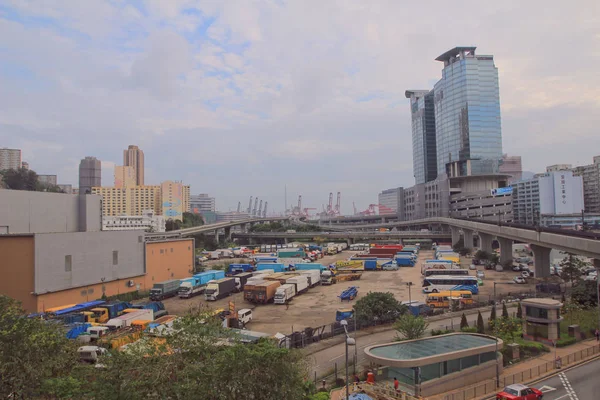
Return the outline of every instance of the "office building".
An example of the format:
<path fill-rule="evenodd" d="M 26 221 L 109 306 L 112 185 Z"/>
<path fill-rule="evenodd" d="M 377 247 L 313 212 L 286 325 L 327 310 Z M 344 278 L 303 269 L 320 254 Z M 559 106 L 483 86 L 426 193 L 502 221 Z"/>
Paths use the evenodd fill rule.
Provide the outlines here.
<path fill-rule="evenodd" d="M 152 210 L 146 210 L 139 216 L 110 216 L 102 217 L 102 231 L 108 231 L 141 230 L 149 232 L 166 232 L 166 221 L 164 216 L 160 215 L 155 215 Z"/>
<path fill-rule="evenodd" d="M 564 171 L 573 169 L 571 164 L 554 164 L 556 165 L 547 166 L 546 168 L 546 172 Z"/>
<path fill-rule="evenodd" d="M 190 195 L 190 212 L 198 214 L 205 212 L 216 212 L 216 202 L 214 197 L 211 197 L 207 194 L 201 194 L 197 195 Z"/>
<path fill-rule="evenodd" d="M 450 177 L 497 173 L 502 155 L 502 140 L 498 72 L 492 55 L 475 55 L 475 47 L 456 47 L 439 56 L 436 60 L 444 63 L 441 80 L 434 85 L 434 101 L 437 159 L 437 174 L 445 173 Z"/>
<path fill-rule="evenodd" d="M 513 192 L 513 218 L 515 222 L 526 224 L 540 224 L 542 220 L 541 215 L 557 215 L 581 213 L 584 208 L 583 193 L 583 181 L 581 176 L 573 176 L 572 171 L 553 171 L 542 174 L 538 174 L 534 178 L 517 182 L 512 184 Z"/>
<path fill-rule="evenodd" d="M 382 191 L 378 196 L 379 212 L 380 215 L 399 215 L 401 221 L 404 219 L 404 188 L 400 187 L 396 187 L 398 188 L 393 188 Z"/>
<path fill-rule="evenodd" d="M 423 90 L 407 90 L 404 95 L 410 99 L 412 126 L 413 171 L 416 185 L 434 180 L 438 173 L 437 164 L 436 133 L 434 103 L 434 94 L 433 90 L 429 91 Z"/>
<path fill-rule="evenodd" d="M 581 176 L 583 180 L 584 202 L 584 208 L 586 213 L 600 213 L 600 156 L 593 157 L 593 164 L 573 168 L 573 176 Z"/>
<path fill-rule="evenodd" d="M 156 240 L 146 242 L 142 231 L 101 231 L 100 205 L 101 197 L 92 195 L 82 196 L 30 191 L 0 190 L 0 230 L 0 253 L 2 257 L 0 264 L 0 292 L 21 302 L 24 309 L 29 312 L 42 312 L 51 307 L 85 302 L 135 291 L 146 292 L 157 282 L 188 277 L 194 265 L 194 239 Z"/>
<path fill-rule="evenodd" d="M 10 169 L 20 169 L 22 166 L 21 151 L 20 149 L 16 149 L 0 148 L 0 171 Z"/>
<path fill-rule="evenodd" d="M 509 176 L 509 182 L 516 182 L 522 180 L 522 161 L 521 156 L 510 156 L 504 153 L 499 169 L 500 174 L 505 174 Z"/>
<path fill-rule="evenodd" d="M 57 175 L 38 175 L 38 182 L 47 185 L 51 185 L 56 186 L 57 184 Z"/>
<path fill-rule="evenodd" d="M 129 145 L 127 150 L 124 150 L 123 161 L 123 166 L 128 166 L 133 167 L 135 173 L 135 177 L 136 185 L 140 186 L 144 186 L 144 154 L 142 150 L 140 150 L 138 146 L 133 145 Z"/>
<path fill-rule="evenodd" d="M 115 166 L 114 171 L 114 187 L 119 188 L 125 188 L 127 187 L 136 186 L 136 181 L 135 168 L 128 166 Z"/>
<path fill-rule="evenodd" d="M 443 174 L 438 176 L 435 180 L 423 184 L 419 184 L 409 188 L 404 188 L 404 220 L 412 220 L 433 217 L 447 217 L 449 213 L 450 180 Z"/>
<path fill-rule="evenodd" d="M 101 161 L 93 157 L 88 156 L 81 160 L 79 167 L 79 194 L 90 194 L 92 191 L 92 187 L 101 187 Z"/>
<path fill-rule="evenodd" d="M 30 169 L 29 164 L 28 162 L 22 161 L 21 165 L 21 169 L 22 168 L 26 170 L 29 170 Z"/>

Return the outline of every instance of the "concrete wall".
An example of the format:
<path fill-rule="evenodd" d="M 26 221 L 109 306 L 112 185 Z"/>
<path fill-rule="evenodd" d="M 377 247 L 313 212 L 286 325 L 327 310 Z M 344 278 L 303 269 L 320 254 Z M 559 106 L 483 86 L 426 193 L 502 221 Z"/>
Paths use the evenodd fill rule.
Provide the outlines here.
<path fill-rule="evenodd" d="M 143 234 L 135 231 L 123 231 L 119 232 L 83 232 L 52 234 L 35 234 L 35 292 L 39 294 L 67 289 L 141 275 L 144 273 L 143 240 Z M 67 270 L 65 257 L 71 255 L 71 271 Z M 118 251 L 117 260 L 113 260 L 113 251 Z"/>
<path fill-rule="evenodd" d="M 81 215 L 78 195 L 55 193 L 10 190 L 0 189 L 0 228 L 0 232 L 7 232 L 10 234 L 29 233 L 76 232 L 80 230 L 80 215 L 89 216 L 90 220 L 84 223 L 88 230 L 98 231 L 102 228 L 98 212 L 101 206 L 101 196 L 86 196 L 85 202 L 85 211 Z"/>
<path fill-rule="evenodd" d="M 151 288 L 154 283 L 172 279 L 181 279 L 192 275 L 194 263 L 194 239 L 184 239 L 180 240 L 150 242 L 146 243 L 145 253 L 146 257 L 146 286 Z"/>
<path fill-rule="evenodd" d="M 0 236 L 0 277 L 0 294 L 14 298 L 20 301 L 25 309 L 32 312 L 36 310 L 36 301 L 35 296 L 31 294 L 34 290 L 34 239 L 33 235 L 21 236 Z"/>

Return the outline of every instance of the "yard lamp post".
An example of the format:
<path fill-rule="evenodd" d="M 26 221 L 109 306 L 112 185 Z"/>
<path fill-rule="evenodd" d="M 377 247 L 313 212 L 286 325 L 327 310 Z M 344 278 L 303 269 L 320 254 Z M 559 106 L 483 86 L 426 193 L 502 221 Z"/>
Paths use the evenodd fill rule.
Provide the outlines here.
<path fill-rule="evenodd" d="M 345 332 L 346 337 L 345 346 L 345 366 L 346 370 L 345 372 L 346 378 L 345 382 L 346 392 L 346 400 L 349 400 L 349 377 L 348 354 L 348 347 L 357 345 L 355 339 L 349 336 L 347 328 L 348 324 L 346 320 L 339 321 L 343 327 Z"/>
<path fill-rule="evenodd" d="M 406 286 L 408 287 L 409 297 L 409 307 L 412 302 L 411 299 L 411 286 L 415 285 L 412 283 L 414 282 L 406 282 Z"/>

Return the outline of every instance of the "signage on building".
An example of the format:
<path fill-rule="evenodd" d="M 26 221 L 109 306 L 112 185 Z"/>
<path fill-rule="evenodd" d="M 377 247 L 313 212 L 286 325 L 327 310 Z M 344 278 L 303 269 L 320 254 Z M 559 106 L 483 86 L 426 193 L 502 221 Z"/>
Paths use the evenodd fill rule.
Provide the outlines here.
<path fill-rule="evenodd" d="M 507 195 L 512 194 L 513 190 L 513 188 L 509 186 L 510 187 L 506 187 L 494 189 L 491 190 L 491 194 L 492 196 Z"/>

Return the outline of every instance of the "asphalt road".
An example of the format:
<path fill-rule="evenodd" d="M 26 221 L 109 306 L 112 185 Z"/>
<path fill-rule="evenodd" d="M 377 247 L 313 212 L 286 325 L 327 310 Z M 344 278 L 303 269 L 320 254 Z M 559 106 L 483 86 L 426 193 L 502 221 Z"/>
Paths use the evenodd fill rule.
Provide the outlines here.
<path fill-rule="evenodd" d="M 309 356 L 313 366 L 313 371 L 320 377 L 331 371 L 335 363 L 337 363 L 339 372 L 345 366 L 345 343 L 340 343 L 320 351 Z M 391 329 L 385 331 L 357 338 L 356 343 L 357 360 L 359 366 L 366 358 L 364 351 L 365 348 L 372 345 L 386 343 L 393 341 L 396 336 L 396 331 Z M 457 327 L 460 325 L 460 317 L 455 317 L 452 319 L 448 318 L 430 322 L 426 336 L 429 336 L 431 329 L 446 329 L 452 326 Z M 477 314 L 466 316 L 470 326 L 476 326 Z M 489 317 L 490 311 L 483 311 L 482 316 L 486 321 Z M 351 361 L 355 350 L 354 348 L 349 348 L 349 358 Z"/>
<path fill-rule="evenodd" d="M 600 399 L 600 358 L 593 361 L 562 372 L 554 376 L 537 383 L 532 386 L 541 390 L 544 394 L 544 400 L 593 400 Z"/>

